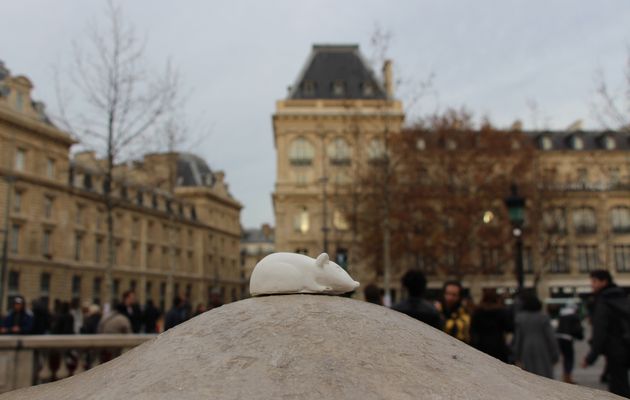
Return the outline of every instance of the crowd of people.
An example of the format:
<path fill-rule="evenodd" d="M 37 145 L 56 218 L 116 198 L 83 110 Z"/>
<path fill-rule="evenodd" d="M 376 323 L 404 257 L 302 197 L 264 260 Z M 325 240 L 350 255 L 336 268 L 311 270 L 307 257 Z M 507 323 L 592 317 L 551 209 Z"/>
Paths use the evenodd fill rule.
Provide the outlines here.
<path fill-rule="evenodd" d="M 448 280 L 443 286 L 440 299 L 432 302 L 425 297 L 427 282 L 423 272 L 411 269 L 402 277 L 402 285 L 406 290 L 408 296 L 391 308 L 439 329 L 487 354 L 507 363 L 515 364 L 529 372 L 553 379 L 554 365 L 562 359 L 562 380 L 568 383 L 574 383 L 573 374 L 575 363 L 574 341 L 585 339 L 580 311 L 575 304 L 568 304 L 556 310 L 545 310 L 534 291 L 522 291 L 508 305 L 505 298 L 494 291 L 484 291 L 481 301 L 476 306 L 465 294 L 461 282 Z M 592 336 L 589 341 L 590 351 L 581 364 L 584 369 L 592 365 L 600 355 L 606 357 L 606 367 L 602 374 L 601 380 L 608 383 L 610 392 L 629 398 L 628 370 L 630 363 L 630 301 L 624 291 L 615 284 L 609 272 L 605 270 L 597 270 L 590 273 L 594 299 L 586 306 L 585 318 L 592 327 Z M 374 285 L 368 285 L 364 290 L 366 301 L 382 305 L 381 291 Z M 556 318 L 550 318 L 550 311 Z"/>
<path fill-rule="evenodd" d="M 169 329 L 212 308 L 223 305 L 218 296 L 212 296 L 207 306 L 200 304 L 193 310 L 189 300 L 176 296 L 173 300 L 173 307 L 164 314 L 150 299 L 142 307 L 138 302 L 135 292 L 130 290 L 124 293 L 120 301 L 115 303 L 108 312 L 103 313 L 99 305 L 87 303 L 82 304 L 76 299 L 70 302 L 56 300 L 51 311 L 48 306 L 48 302 L 45 298 L 34 300 L 31 309 L 26 308 L 25 299 L 21 296 L 17 296 L 12 299 L 11 309 L 2 320 L 0 326 L 0 334 L 69 334 L 158 333 Z"/>

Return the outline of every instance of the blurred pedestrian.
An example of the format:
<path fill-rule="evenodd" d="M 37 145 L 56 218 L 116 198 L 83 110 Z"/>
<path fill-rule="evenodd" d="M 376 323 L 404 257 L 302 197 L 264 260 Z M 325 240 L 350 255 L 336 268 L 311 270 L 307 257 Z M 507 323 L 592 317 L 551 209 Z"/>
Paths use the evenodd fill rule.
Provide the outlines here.
<path fill-rule="evenodd" d="M 51 323 L 52 317 L 48 308 L 48 302 L 47 298 L 43 297 L 33 301 L 33 305 L 32 309 L 33 317 L 32 334 L 45 334 L 50 332 L 51 327 Z"/>
<path fill-rule="evenodd" d="M 222 307 L 223 303 L 221 292 L 218 288 L 214 288 L 211 292 L 209 297 L 208 310 L 211 310 L 215 308 Z"/>
<path fill-rule="evenodd" d="M 99 322 L 97 331 L 104 334 L 123 333 L 133 333 L 131 324 L 127 316 L 123 314 L 122 310 L 124 310 L 124 305 L 118 305 L 111 311 L 107 314 L 103 316 Z"/>
<path fill-rule="evenodd" d="M 367 302 L 379 305 L 383 305 L 382 297 L 379 287 L 374 284 L 370 284 L 365 287 L 364 291 L 364 295 L 365 299 Z"/>
<path fill-rule="evenodd" d="M 594 310 L 591 319 L 593 328 L 590 351 L 582 363 L 583 368 L 594 364 L 599 355 L 605 355 L 607 363 L 607 373 L 609 392 L 625 397 L 630 398 L 630 386 L 628 378 L 628 361 L 630 354 L 628 332 L 629 317 L 627 314 L 630 308 L 628 298 L 622 289 L 615 284 L 610 273 L 606 270 L 595 270 L 590 273 L 591 285 L 595 298 Z"/>
<path fill-rule="evenodd" d="M 402 278 L 402 285 L 407 291 L 408 297 L 391 308 L 396 310 L 420 321 L 428 324 L 438 329 L 442 329 L 443 323 L 439 313 L 431 303 L 423 299 L 426 288 L 426 279 L 423 273 L 418 270 L 408 270 Z"/>
<path fill-rule="evenodd" d="M 165 331 L 178 325 L 186 320 L 185 312 L 186 313 L 184 301 L 181 297 L 177 296 L 173 300 L 173 307 L 169 310 L 165 316 L 164 327 L 164 331 Z"/>
<path fill-rule="evenodd" d="M 120 306 L 118 311 L 124 315 L 129 319 L 132 329 L 133 333 L 138 333 L 141 331 L 143 323 L 143 317 L 142 312 L 138 304 L 137 304 L 135 292 L 131 290 L 127 290 L 123 295 L 122 302 Z"/>
<path fill-rule="evenodd" d="M 81 334 L 97 334 L 98 330 L 99 323 L 102 317 L 100 307 L 98 304 L 91 304 L 88 308 L 86 316 L 83 320 L 83 324 L 80 330 Z"/>
<path fill-rule="evenodd" d="M 9 334 L 18 334 L 22 335 L 31 333 L 33 325 L 33 314 L 28 310 L 26 308 L 25 299 L 21 296 L 16 296 L 13 300 L 12 309 L 8 314 L 4 320 L 1 328 L 0 329 L 0 333 Z"/>
<path fill-rule="evenodd" d="M 201 303 L 198 303 L 198 304 L 195 310 L 193 317 L 200 315 L 206 311 L 206 307 Z"/>
<path fill-rule="evenodd" d="M 462 304 L 463 294 L 463 288 L 461 282 L 452 280 L 444 283 L 443 290 L 443 295 L 442 302 L 437 305 L 442 314 L 444 321 L 444 326 L 443 330 L 448 334 L 466 343 L 470 343 L 470 316 Z"/>
<path fill-rule="evenodd" d="M 73 329 L 73 333 L 80 334 L 80 329 L 83 324 L 83 311 L 80 305 L 80 299 L 75 297 L 71 300 L 70 307 L 70 313 L 73 317 L 74 323 Z"/>
<path fill-rule="evenodd" d="M 504 362 L 508 362 L 509 353 L 509 349 L 506 342 L 506 336 L 513 328 L 511 317 L 507 310 L 502 303 L 502 299 L 497 295 L 496 291 L 486 291 L 483 295 L 482 300 L 477 309 L 473 313 L 471 321 L 471 345 L 477 349 Z"/>
<path fill-rule="evenodd" d="M 160 310 L 153 304 L 153 302 L 150 298 L 146 303 L 143 311 L 145 332 L 148 333 L 154 333 L 158 332 L 157 324 L 159 317 L 160 319 L 161 314 Z"/>
<path fill-rule="evenodd" d="M 66 302 L 62 302 L 60 308 L 59 313 L 55 317 L 52 325 L 51 332 L 53 334 L 74 334 L 74 318 L 70 311 L 70 303 Z"/>
<path fill-rule="evenodd" d="M 568 305 L 560 309 L 558 320 L 558 327 L 556 331 L 556 336 L 562 357 L 563 365 L 563 381 L 571 384 L 575 383 L 572 378 L 572 373 L 575 362 L 574 340 L 583 340 L 583 328 L 579 317 L 574 306 Z"/>
<path fill-rule="evenodd" d="M 542 304 L 538 298 L 531 292 L 521 294 L 521 301 L 522 305 L 521 311 L 517 313 L 515 324 L 514 352 L 515 362 L 525 370 L 538 375 L 553 379 L 553 365 L 559 361 L 559 354 L 558 345 L 548 316 L 542 312 Z"/>
<path fill-rule="evenodd" d="M 49 367 L 51 371 L 51 378 L 53 381 L 57 379 L 57 373 L 61 365 L 62 355 L 69 376 L 72 376 L 78 365 L 78 354 L 73 350 L 60 351 L 58 350 L 51 350 L 49 357 Z M 69 335 L 74 334 L 74 318 L 71 312 L 71 307 L 69 302 L 61 302 L 60 305 L 58 314 L 54 316 L 51 333 L 57 335 Z"/>

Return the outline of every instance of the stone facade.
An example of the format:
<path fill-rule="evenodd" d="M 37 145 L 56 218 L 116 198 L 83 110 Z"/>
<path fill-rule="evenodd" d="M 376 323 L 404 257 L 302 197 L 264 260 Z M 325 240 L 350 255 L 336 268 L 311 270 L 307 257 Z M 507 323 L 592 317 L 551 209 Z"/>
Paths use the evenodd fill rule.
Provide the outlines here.
<path fill-rule="evenodd" d="M 100 302 L 104 299 L 105 281 L 104 270 L 107 257 L 106 213 L 103 192 L 103 162 L 91 152 L 80 153 L 71 158 L 70 149 L 76 141 L 53 125 L 43 111 L 43 106 L 29 98 L 32 85 L 24 76 L 12 77 L 5 68 L 0 79 L 0 99 L 0 225 L 7 248 L 4 298 L 22 294 L 30 301 L 45 296 L 49 301 L 78 299 L 82 302 Z M 114 210 L 115 254 L 113 277 L 113 296 L 118 299 L 124 290 L 134 289 L 141 303 L 149 299 L 162 308 L 168 308 L 175 292 L 190 299 L 192 304 L 205 303 L 211 290 L 220 291 L 225 302 L 240 299 L 243 287 L 239 271 L 240 203 L 229 194 L 223 171 L 212 172 L 200 158 L 188 153 L 148 154 L 140 161 L 115 167 L 113 190 L 116 206 Z"/>
<path fill-rule="evenodd" d="M 352 249 L 356 238 L 342 212 L 334 207 L 340 200 L 351 195 L 345 188 L 360 168 L 383 151 L 382 138 L 391 133 L 401 131 L 404 116 L 402 103 L 392 98 L 391 63 L 385 63 L 381 84 L 362 60 L 357 46 L 320 46 L 316 45 L 286 99 L 277 102 L 273 118 L 274 136 L 277 158 L 277 173 L 273 201 L 276 220 L 276 250 L 300 252 L 315 257 L 324 250 L 341 265 L 348 264 L 351 275 L 365 285 L 374 280 L 382 286 L 382 277 L 371 274 Z M 630 140 L 628 134 L 617 132 L 585 132 L 575 126 L 573 130 L 552 132 L 524 132 L 535 146 L 532 175 L 538 188 L 545 191 L 543 201 L 528 201 L 528 206 L 541 208 L 528 211 L 531 218 L 553 219 L 561 228 L 545 241 L 542 231 L 525 230 L 524 247 L 525 284 L 530 287 L 537 279 L 541 297 L 568 297 L 590 292 L 587 272 L 598 267 L 611 270 L 621 285 L 630 289 L 630 163 Z M 465 279 L 464 284 L 477 299 L 484 289 L 495 289 L 503 293 L 515 290 L 514 264 L 510 261 L 503 273 Z M 406 268 L 399 267 L 392 271 L 392 286 L 395 298 L 400 295 L 400 278 Z M 445 277 L 429 276 L 429 288 L 438 293 Z M 432 151 L 423 145 L 419 151 Z M 497 198 L 501 208 L 504 198 Z"/>
<path fill-rule="evenodd" d="M 265 257 L 275 251 L 274 238 L 274 228 L 267 224 L 263 224 L 260 228 L 244 229 L 240 244 L 241 250 L 241 264 L 244 283 L 248 283 L 252 272 L 257 263 Z"/>
<path fill-rule="evenodd" d="M 328 252 L 333 260 L 343 267 L 350 266 L 350 273 L 356 279 L 364 283 L 363 271 L 356 263 L 350 250 L 354 238 L 342 213 L 334 207 L 338 196 L 345 196 L 345 188 L 362 164 L 382 153 L 385 136 L 401 129 L 404 118 L 401 102 L 392 98 L 390 82 L 380 83 L 363 60 L 357 46 L 315 46 L 303 71 L 292 88 L 288 98 L 277 102 L 273 117 L 274 141 L 277 153 L 277 174 L 273 201 L 276 224 L 276 251 L 292 251 L 315 257 L 322 251 Z"/>

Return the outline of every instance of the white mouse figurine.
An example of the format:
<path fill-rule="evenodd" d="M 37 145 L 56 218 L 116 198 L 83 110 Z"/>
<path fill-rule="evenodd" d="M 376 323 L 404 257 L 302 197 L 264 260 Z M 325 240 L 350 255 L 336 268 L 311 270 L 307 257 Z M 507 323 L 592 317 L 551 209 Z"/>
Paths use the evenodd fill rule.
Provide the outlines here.
<path fill-rule="evenodd" d="M 255 296 L 270 294 L 309 293 L 342 294 L 356 289 L 360 284 L 352 279 L 347 272 L 337 264 L 329 260 L 329 256 L 325 253 L 320 254 L 316 259 L 300 254 L 290 253 L 274 253 L 265 257 L 255 266 L 250 279 L 250 295 Z"/>

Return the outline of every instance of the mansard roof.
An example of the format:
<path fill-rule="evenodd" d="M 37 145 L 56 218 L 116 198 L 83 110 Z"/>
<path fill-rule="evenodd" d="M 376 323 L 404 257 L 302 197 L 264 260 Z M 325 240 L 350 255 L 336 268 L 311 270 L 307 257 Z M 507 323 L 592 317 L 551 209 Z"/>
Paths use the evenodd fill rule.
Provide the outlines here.
<path fill-rule="evenodd" d="M 618 131 L 586 131 L 579 130 L 575 131 L 526 131 L 525 133 L 533 139 L 537 147 L 544 150 L 550 150 L 554 151 L 565 150 L 581 150 L 585 151 L 594 150 L 630 150 L 630 134 Z M 551 148 L 543 148 L 543 138 L 548 138 L 551 144 Z M 580 147 L 576 146 L 576 138 L 581 141 Z"/>
<path fill-rule="evenodd" d="M 360 53 L 358 45 L 325 45 L 315 44 L 306 63 L 294 84 L 290 89 L 289 99 L 387 99 L 386 92 Z"/>

